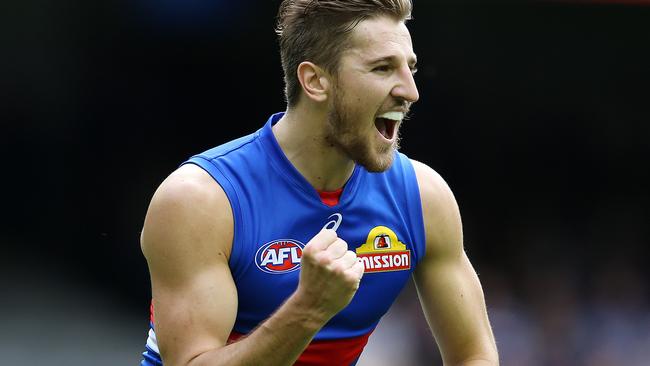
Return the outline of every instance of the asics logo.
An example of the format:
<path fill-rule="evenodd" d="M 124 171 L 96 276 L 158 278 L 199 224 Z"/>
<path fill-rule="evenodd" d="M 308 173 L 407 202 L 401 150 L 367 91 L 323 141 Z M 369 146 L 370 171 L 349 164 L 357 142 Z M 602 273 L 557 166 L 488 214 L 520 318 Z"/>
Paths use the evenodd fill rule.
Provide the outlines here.
<path fill-rule="evenodd" d="M 334 213 L 327 218 L 331 221 L 328 221 L 323 227 L 323 229 L 330 229 L 336 231 L 340 225 L 342 221 L 342 215 L 339 213 Z"/>

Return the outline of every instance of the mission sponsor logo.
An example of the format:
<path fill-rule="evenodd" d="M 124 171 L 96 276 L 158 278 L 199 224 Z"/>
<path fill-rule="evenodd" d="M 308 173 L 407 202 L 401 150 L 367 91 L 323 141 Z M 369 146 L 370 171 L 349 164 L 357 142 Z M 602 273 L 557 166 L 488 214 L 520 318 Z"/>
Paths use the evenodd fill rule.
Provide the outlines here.
<path fill-rule="evenodd" d="M 259 269 L 266 273 L 273 274 L 282 274 L 292 272 L 300 268 L 300 261 L 302 254 L 304 244 L 296 240 L 290 239 L 280 239 L 265 244 L 257 250 L 255 257 L 255 263 Z"/>
<path fill-rule="evenodd" d="M 396 235 L 390 228 L 383 226 L 377 226 L 370 231 L 365 244 L 356 249 L 357 256 L 364 265 L 364 273 L 398 271 L 411 269 L 411 259 L 410 250 L 407 250 L 405 244 L 399 241 Z"/>

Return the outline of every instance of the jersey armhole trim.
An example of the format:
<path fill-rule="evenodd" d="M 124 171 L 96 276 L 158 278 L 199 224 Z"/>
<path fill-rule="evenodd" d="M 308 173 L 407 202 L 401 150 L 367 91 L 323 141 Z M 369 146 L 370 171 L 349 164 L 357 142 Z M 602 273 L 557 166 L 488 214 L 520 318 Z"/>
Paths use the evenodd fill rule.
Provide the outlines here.
<path fill-rule="evenodd" d="M 411 225 L 414 230 L 416 245 L 413 245 L 416 258 L 415 264 L 417 265 L 424 257 L 426 253 L 426 238 L 423 214 L 422 201 L 421 199 L 419 185 L 415 169 L 410 159 L 405 155 L 400 153 L 400 157 L 405 175 L 407 193 L 407 197 L 412 197 L 415 199 L 407 199 L 407 210 L 409 214 Z"/>

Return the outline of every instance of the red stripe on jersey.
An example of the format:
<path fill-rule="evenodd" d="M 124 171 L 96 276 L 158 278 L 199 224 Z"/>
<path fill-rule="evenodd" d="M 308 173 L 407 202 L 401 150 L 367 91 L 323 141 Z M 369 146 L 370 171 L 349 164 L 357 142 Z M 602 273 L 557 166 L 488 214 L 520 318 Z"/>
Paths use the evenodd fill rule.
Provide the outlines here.
<path fill-rule="evenodd" d="M 332 207 L 338 204 L 343 190 L 343 188 L 333 191 L 318 191 L 318 193 L 322 202 L 327 205 L 327 206 Z"/>
<path fill-rule="evenodd" d="M 332 340 L 315 340 L 311 342 L 299 357 L 294 366 L 316 366 L 339 365 L 350 365 L 358 358 L 368 341 L 369 336 L 372 334 L 372 331 L 364 335 L 357 337 Z M 233 332 L 229 335 L 228 343 L 235 342 L 246 335 Z"/>
<path fill-rule="evenodd" d="M 153 299 L 151 300 L 150 309 L 150 321 L 153 325 L 154 321 L 154 310 Z"/>

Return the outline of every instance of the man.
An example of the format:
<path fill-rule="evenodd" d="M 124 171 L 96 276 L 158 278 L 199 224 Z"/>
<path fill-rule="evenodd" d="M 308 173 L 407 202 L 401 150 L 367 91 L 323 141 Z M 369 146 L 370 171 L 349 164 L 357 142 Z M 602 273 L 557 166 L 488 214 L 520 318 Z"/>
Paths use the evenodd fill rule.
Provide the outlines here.
<path fill-rule="evenodd" d="M 397 152 L 398 130 L 411 104 L 419 99 L 414 79 L 416 59 L 405 23 L 411 12 L 411 0 L 284 0 L 280 7 L 278 29 L 288 105 L 286 113 L 274 114 L 261 130 L 193 157 L 163 182 L 152 199 L 142 232 L 142 248 L 148 262 L 152 283 L 152 326 L 143 365 L 193 365 L 354 365 L 371 333 L 410 276 L 414 277 L 423 308 L 446 365 L 497 365 L 498 359 L 479 281 L 463 250 L 460 216 L 450 189 L 432 169 Z"/>

